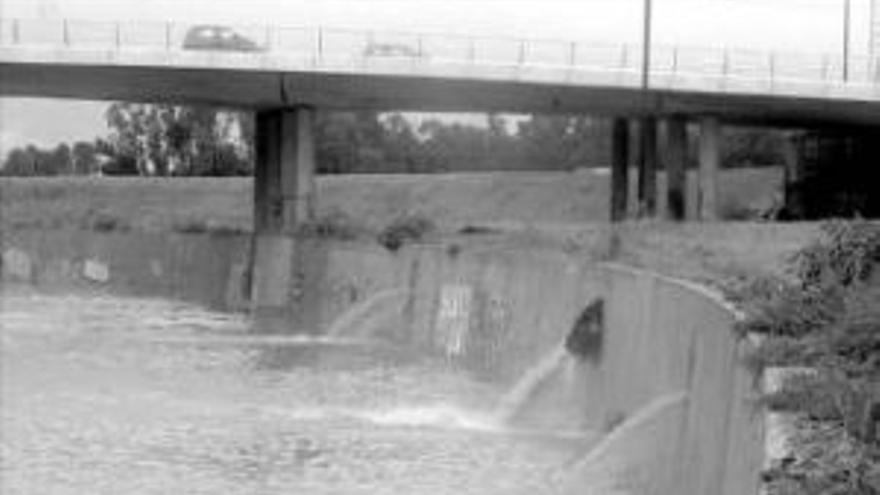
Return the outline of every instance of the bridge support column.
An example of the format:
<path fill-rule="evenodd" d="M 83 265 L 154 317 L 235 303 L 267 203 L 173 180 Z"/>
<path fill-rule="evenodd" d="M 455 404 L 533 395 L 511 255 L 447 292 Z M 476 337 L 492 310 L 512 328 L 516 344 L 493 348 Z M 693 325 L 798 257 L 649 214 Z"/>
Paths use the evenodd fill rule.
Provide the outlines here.
<path fill-rule="evenodd" d="M 652 217 L 656 215 L 657 195 L 657 159 L 658 155 L 657 142 L 657 121 L 655 117 L 645 117 L 642 121 L 640 137 L 640 154 L 638 184 L 638 206 L 639 216 Z"/>
<path fill-rule="evenodd" d="M 271 110 L 258 113 L 256 125 L 256 162 L 254 199 L 255 213 L 254 226 L 257 234 L 293 233 L 301 222 L 308 220 L 313 215 L 315 156 L 314 131 L 314 109 L 307 107 L 298 107 L 291 110 Z"/>
<path fill-rule="evenodd" d="M 628 169 L 629 165 L 629 123 L 627 119 L 618 118 L 613 120 L 612 135 L 612 153 L 611 194 L 611 222 L 619 222 L 625 220 L 627 215 L 629 179 Z"/>
<path fill-rule="evenodd" d="M 703 117 L 700 123 L 698 156 L 699 154 L 699 215 L 702 220 L 715 220 L 718 215 L 718 178 L 721 160 L 721 126 L 719 120 L 715 117 Z"/>
<path fill-rule="evenodd" d="M 685 219 L 685 205 L 687 146 L 686 119 L 679 117 L 671 117 L 666 124 L 666 161 L 665 165 L 667 181 L 666 197 L 667 215 L 670 220 L 680 221 Z"/>
<path fill-rule="evenodd" d="M 784 165 L 784 170 L 783 209 L 786 215 L 790 218 L 802 218 L 803 214 L 804 200 L 802 188 L 800 183 L 803 174 L 802 167 L 802 163 L 800 158 L 796 141 L 797 137 L 792 133 L 788 133 L 783 147 Z"/>
<path fill-rule="evenodd" d="M 254 237 L 252 277 L 252 300 L 254 309 L 262 313 L 289 308 L 292 291 L 294 268 L 293 264 L 294 244 L 292 236 L 300 225 L 313 215 L 315 154 L 313 129 L 314 109 L 307 107 L 298 107 L 293 109 L 271 110 L 258 112 L 256 116 L 256 158 L 254 184 Z"/>

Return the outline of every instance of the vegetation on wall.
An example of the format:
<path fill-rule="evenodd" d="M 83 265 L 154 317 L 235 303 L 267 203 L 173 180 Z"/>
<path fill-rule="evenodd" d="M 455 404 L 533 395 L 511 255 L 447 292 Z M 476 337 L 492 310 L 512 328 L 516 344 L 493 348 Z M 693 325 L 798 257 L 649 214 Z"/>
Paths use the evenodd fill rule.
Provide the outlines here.
<path fill-rule="evenodd" d="M 749 358 L 753 367 L 781 366 L 804 367 L 812 371 L 785 383 L 780 391 L 763 399 L 771 409 L 797 413 L 800 421 L 796 455 L 765 473 L 771 495 L 880 494 L 880 440 L 877 429 L 880 418 L 880 224 L 862 220 L 850 222 L 835 221 L 824 224 L 821 238 L 798 252 L 789 261 L 790 279 L 758 279 L 736 293 L 750 315 L 743 330 L 760 333 L 766 337 L 759 350 Z"/>

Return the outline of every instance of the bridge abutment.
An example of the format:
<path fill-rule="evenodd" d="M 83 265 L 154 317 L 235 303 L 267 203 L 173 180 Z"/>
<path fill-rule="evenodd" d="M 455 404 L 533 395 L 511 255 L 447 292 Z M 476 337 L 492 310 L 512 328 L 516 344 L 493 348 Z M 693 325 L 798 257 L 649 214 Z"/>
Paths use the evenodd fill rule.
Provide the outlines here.
<path fill-rule="evenodd" d="M 254 210 L 254 237 L 252 299 L 255 311 L 270 312 L 287 308 L 292 288 L 294 271 L 291 265 L 295 247 L 292 237 L 300 225 L 312 217 L 314 208 L 314 176 L 315 168 L 314 108 L 301 106 L 290 109 L 276 109 L 257 112 L 256 118 L 256 157 L 253 198 Z"/>

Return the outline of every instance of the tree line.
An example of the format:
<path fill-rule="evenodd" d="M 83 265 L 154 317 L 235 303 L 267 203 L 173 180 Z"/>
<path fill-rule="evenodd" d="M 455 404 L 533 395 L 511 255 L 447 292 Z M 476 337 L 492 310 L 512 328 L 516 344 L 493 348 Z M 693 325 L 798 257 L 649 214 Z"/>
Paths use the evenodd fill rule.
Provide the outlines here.
<path fill-rule="evenodd" d="M 610 120 L 585 116 L 545 115 L 511 116 L 491 114 L 481 123 L 459 120 L 431 118 L 421 120 L 398 113 L 381 113 L 372 111 L 328 112 L 317 113 L 315 125 L 318 174 L 362 173 L 429 173 L 502 170 L 570 170 L 576 168 L 605 167 L 610 164 L 611 141 Z M 43 149 L 31 145 L 13 149 L 7 156 L 0 174 L 17 176 L 94 174 L 156 176 L 218 176 L 249 175 L 253 172 L 255 127 L 253 113 L 204 107 L 117 102 L 110 105 L 105 114 L 109 134 L 92 142 L 80 142 Z M 730 129 L 725 134 L 724 165 L 728 167 L 775 165 L 782 163 L 782 133 L 751 129 Z"/>

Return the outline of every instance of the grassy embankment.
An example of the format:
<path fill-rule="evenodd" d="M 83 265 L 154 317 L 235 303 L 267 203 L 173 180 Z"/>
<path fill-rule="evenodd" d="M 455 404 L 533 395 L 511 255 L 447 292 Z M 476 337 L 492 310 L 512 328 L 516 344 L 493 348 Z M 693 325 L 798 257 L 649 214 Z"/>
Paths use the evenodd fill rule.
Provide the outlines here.
<path fill-rule="evenodd" d="M 814 225 L 783 225 L 742 222 L 702 224 L 634 223 L 620 227 L 620 246 L 609 250 L 611 231 L 608 225 L 608 175 L 584 171 L 572 173 L 485 173 L 418 176 L 408 175 L 327 176 L 318 178 L 318 222 L 331 235 L 344 229 L 373 241 L 375 234 L 406 214 L 428 219 L 436 231 L 431 235 L 453 237 L 460 243 L 488 243 L 522 247 L 539 245 L 580 252 L 597 259 L 616 258 L 626 262 L 705 281 L 778 267 L 782 256 L 808 241 L 814 232 Z M 24 229 L 81 229 L 101 231 L 192 232 L 249 232 L 252 220 L 251 179 L 234 178 L 54 178 L 8 179 L 0 179 L 0 230 L 9 231 Z M 778 170 L 731 170 L 722 176 L 721 203 L 734 212 L 750 205 L 765 204 L 781 184 Z M 469 227 L 483 235 L 454 235 Z"/>

